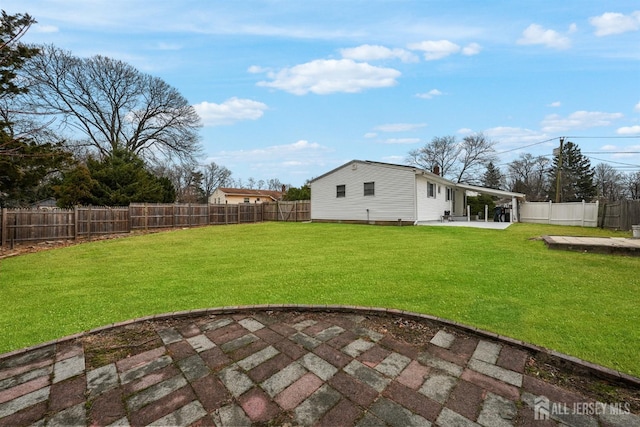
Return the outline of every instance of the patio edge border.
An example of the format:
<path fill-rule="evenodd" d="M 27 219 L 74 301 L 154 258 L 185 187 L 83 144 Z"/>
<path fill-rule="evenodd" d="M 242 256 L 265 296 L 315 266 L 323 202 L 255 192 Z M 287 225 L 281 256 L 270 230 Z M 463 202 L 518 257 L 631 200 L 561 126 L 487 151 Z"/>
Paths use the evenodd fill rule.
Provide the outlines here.
<path fill-rule="evenodd" d="M 431 315 L 390 308 L 370 307 L 343 305 L 272 304 L 271 304 L 257 305 L 227 306 L 171 312 L 146 316 L 106 325 L 35 345 L 0 354 L 0 361 L 40 349 L 78 339 L 90 335 L 142 322 L 195 317 L 211 315 L 231 314 L 256 311 L 291 311 L 328 312 L 379 315 L 402 317 L 414 320 L 424 320 L 436 323 L 471 334 L 477 335 L 535 352 L 540 353 L 570 364 L 601 378 L 640 387 L 640 378 L 566 354 L 550 349 L 451 320 Z"/>

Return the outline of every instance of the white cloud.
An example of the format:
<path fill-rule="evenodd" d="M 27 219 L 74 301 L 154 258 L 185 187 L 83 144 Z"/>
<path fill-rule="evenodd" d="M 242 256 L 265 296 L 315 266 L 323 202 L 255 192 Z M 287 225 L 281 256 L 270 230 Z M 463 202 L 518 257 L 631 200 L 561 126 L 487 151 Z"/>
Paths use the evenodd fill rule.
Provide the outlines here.
<path fill-rule="evenodd" d="M 546 106 L 556 108 L 561 106 L 561 102 L 559 101 L 555 101 L 551 103 Z"/>
<path fill-rule="evenodd" d="M 361 61 L 393 59 L 399 59 L 403 62 L 418 62 L 419 60 L 417 56 L 407 50 L 398 48 L 391 49 L 383 46 L 366 44 L 353 48 L 340 49 L 340 52 L 343 58 Z"/>
<path fill-rule="evenodd" d="M 456 131 L 456 133 L 464 135 L 472 134 L 474 132 L 472 129 L 468 128 L 461 128 Z"/>
<path fill-rule="evenodd" d="M 334 151 L 318 143 L 303 140 L 299 140 L 291 144 L 268 146 L 268 147 L 244 150 L 221 151 L 212 155 L 206 162 L 214 161 L 219 164 L 223 164 L 233 170 L 234 165 L 251 165 L 250 173 L 260 177 L 277 176 L 282 176 L 283 172 L 293 175 L 308 177 L 309 170 L 319 167 L 326 168 L 326 154 Z"/>
<path fill-rule="evenodd" d="M 620 146 L 610 145 L 606 145 L 600 148 L 604 151 L 610 151 L 615 152 L 608 155 L 614 159 L 621 159 L 632 158 L 637 157 L 637 152 L 640 151 L 640 145 Z M 640 126 L 636 133 L 636 134 L 640 134 Z"/>
<path fill-rule="evenodd" d="M 311 155 L 318 152 L 328 152 L 328 148 L 324 147 L 320 144 L 303 140 L 299 140 L 291 144 L 270 146 L 263 148 L 259 148 L 248 150 L 242 150 L 222 151 L 212 156 L 216 159 L 225 160 L 232 162 L 238 161 L 250 163 L 257 162 L 272 161 L 277 160 L 282 163 L 296 161 L 303 161 L 303 159 L 295 156 L 306 154 Z"/>
<path fill-rule="evenodd" d="M 595 127 L 610 126 L 613 121 L 623 117 L 623 113 L 590 112 L 588 111 L 577 111 L 566 117 L 562 117 L 556 114 L 549 115 L 544 118 L 541 123 L 542 129 L 545 132 L 553 133 L 565 131 L 573 129 L 583 129 Z"/>
<path fill-rule="evenodd" d="M 640 102 L 638 102 L 634 107 L 634 111 L 636 112 L 640 112 Z"/>
<path fill-rule="evenodd" d="M 542 132 L 524 128 L 502 126 L 498 127 L 490 128 L 482 132 L 485 136 L 501 145 L 507 145 L 512 146 L 516 144 L 526 144 L 533 143 L 547 139 L 549 137 Z"/>
<path fill-rule="evenodd" d="M 244 120 L 256 120 L 263 116 L 264 111 L 268 109 L 266 104 L 256 101 L 248 99 L 241 99 L 234 97 L 225 101 L 221 104 L 210 103 L 205 101 L 193 106 L 201 118 L 205 126 L 212 126 L 227 125 Z"/>
<path fill-rule="evenodd" d="M 356 62 L 350 59 L 342 59 L 340 60 L 317 60 L 283 69 L 277 72 L 268 73 L 269 81 L 261 81 L 256 85 L 283 90 L 298 95 L 304 95 L 310 92 L 321 95 L 339 92 L 350 93 L 357 93 L 370 88 L 378 88 L 395 86 L 398 78 L 401 74 L 398 70 L 373 66 L 369 64 Z"/>
<path fill-rule="evenodd" d="M 397 123 L 395 124 L 387 124 L 376 126 L 374 129 L 381 132 L 403 132 L 410 131 L 422 128 L 428 125 L 425 123 L 419 123 L 415 124 L 407 123 Z"/>
<path fill-rule="evenodd" d="M 255 65 L 253 65 L 249 67 L 247 71 L 252 74 L 265 73 L 270 71 L 270 69 Z"/>
<path fill-rule="evenodd" d="M 49 25 L 35 24 L 33 27 L 34 31 L 40 33 L 55 33 L 59 32 L 59 28 L 58 27 L 53 25 Z"/>
<path fill-rule="evenodd" d="M 439 40 L 437 41 L 424 41 L 417 43 L 413 43 L 407 46 L 409 49 L 423 51 L 425 60 L 435 60 L 444 58 L 460 51 L 460 46 L 447 40 Z"/>
<path fill-rule="evenodd" d="M 628 15 L 620 13 L 607 12 L 602 15 L 589 18 L 590 24 L 596 28 L 595 35 L 598 36 L 603 36 L 639 30 L 640 28 L 640 11 L 635 11 Z"/>
<path fill-rule="evenodd" d="M 444 94 L 440 91 L 436 89 L 433 89 L 429 91 L 430 92 L 416 94 L 416 97 L 424 99 L 431 99 L 436 96 L 440 96 Z"/>
<path fill-rule="evenodd" d="M 621 127 L 616 130 L 616 133 L 622 135 L 640 135 L 640 125 L 635 125 L 633 126 Z"/>
<path fill-rule="evenodd" d="M 385 144 L 415 144 L 420 142 L 422 140 L 419 138 L 389 138 L 384 141 Z"/>
<path fill-rule="evenodd" d="M 571 47 L 571 40 L 567 37 L 553 30 L 545 29 L 541 26 L 537 24 L 532 24 L 523 31 L 523 37 L 517 40 L 517 43 L 521 45 L 543 45 L 547 47 L 558 49 L 567 49 Z"/>
<path fill-rule="evenodd" d="M 470 43 L 469 45 L 465 46 L 462 50 L 462 54 L 466 56 L 471 56 L 479 54 L 482 48 L 478 43 Z"/>
<path fill-rule="evenodd" d="M 377 137 L 379 135 L 375 132 L 367 132 L 366 134 L 365 132 L 364 138 L 370 139 L 373 138 Z"/>

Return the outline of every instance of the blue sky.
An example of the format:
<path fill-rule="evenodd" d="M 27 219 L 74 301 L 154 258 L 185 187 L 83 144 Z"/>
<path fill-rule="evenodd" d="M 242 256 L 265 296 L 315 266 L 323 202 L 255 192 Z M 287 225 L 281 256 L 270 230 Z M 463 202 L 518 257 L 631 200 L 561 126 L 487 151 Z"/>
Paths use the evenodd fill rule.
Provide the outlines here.
<path fill-rule="evenodd" d="M 567 136 L 591 157 L 592 165 L 605 161 L 622 171 L 640 171 L 640 3 L 636 1 L 545 0 L 499 1 L 336 0 L 202 1 L 3 0 L 1 7 L 9 13 L 30 13 L 38 22 L 22 40 L 27 43 L 50 43 L 81 56 L 103 55 L 119 59 L 176 87 L 195 107 L 203 119 L 201 163 L 213 161 L 232 170 L 234 179 L 277 179 L 296 186 L 352 159 L 404 163 L 409 151 L 422 146 L 436 136 L 456 135 L 459 139 L 472 132 L 482 132 L 496 142 L 502 168 L 522 152 L 549 156 L 561 136 Z"/>

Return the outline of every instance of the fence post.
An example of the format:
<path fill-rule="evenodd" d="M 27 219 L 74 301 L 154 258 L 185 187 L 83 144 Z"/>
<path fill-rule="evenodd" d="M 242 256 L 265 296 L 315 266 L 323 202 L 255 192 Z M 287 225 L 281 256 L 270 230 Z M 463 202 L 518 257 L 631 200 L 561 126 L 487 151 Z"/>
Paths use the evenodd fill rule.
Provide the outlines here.
<path fill-rule="evenodd" d="M 6 243 L 7 237 L 7 208 L 2 208 L 2 212 L 0 230 L 0 246 L 4 247 Z"/>
<path fill-rule="evenodd" d="M 88 240 L 91 240 L 91 205 L 89 205 L 88 208 L 87 222 L 88 232 Z"/>
<path fill-rule="evenodd" d="M 240 224 L 241 222 L 241 212 L 240 214 L 241 209 L 241 205 L 239 202 L 237 205 L 238 209 L 237 210 L 237 223 Z"/>
<path fill-rule="evenodd" d="M 73 212 L 74 218 L 74 240 L 77 240 L 78 238 L 79 221 L 79 217 L 78 213 L 79 209 L 78 205 L 75 205 L 74 208 L 74 214 Z"/>
<path fill-rule="evenodd" d="M 143 209 L 144 221 L 144 229 L 146 233 L 148 230 L 148 209 L 147 204 L 145 201 Z"/>
<path fill-rule="evenodd" d="M 548 224 L 551 224 L 552 222 L 552 210 L 553 204 L 551 200 L 549 202 L 548 219 Z"/>

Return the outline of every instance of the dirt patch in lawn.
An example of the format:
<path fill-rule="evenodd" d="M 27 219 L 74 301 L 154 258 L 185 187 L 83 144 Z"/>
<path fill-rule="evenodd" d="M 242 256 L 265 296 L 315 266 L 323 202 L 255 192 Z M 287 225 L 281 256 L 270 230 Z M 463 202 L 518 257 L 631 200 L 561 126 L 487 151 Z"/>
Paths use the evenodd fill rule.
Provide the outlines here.
<path fill-rule="evenodd" d="M 163 345 L 162 341 L 156 332 L 156 330 L 151 322 L 144 322 L 113 329 L 106 331 L 88 335 L 82 338 L 82 342 L 85 352 L 85 361 L 87 369 L 94 369 L 114 362 L 118 360 L 136 355 Z"/>

